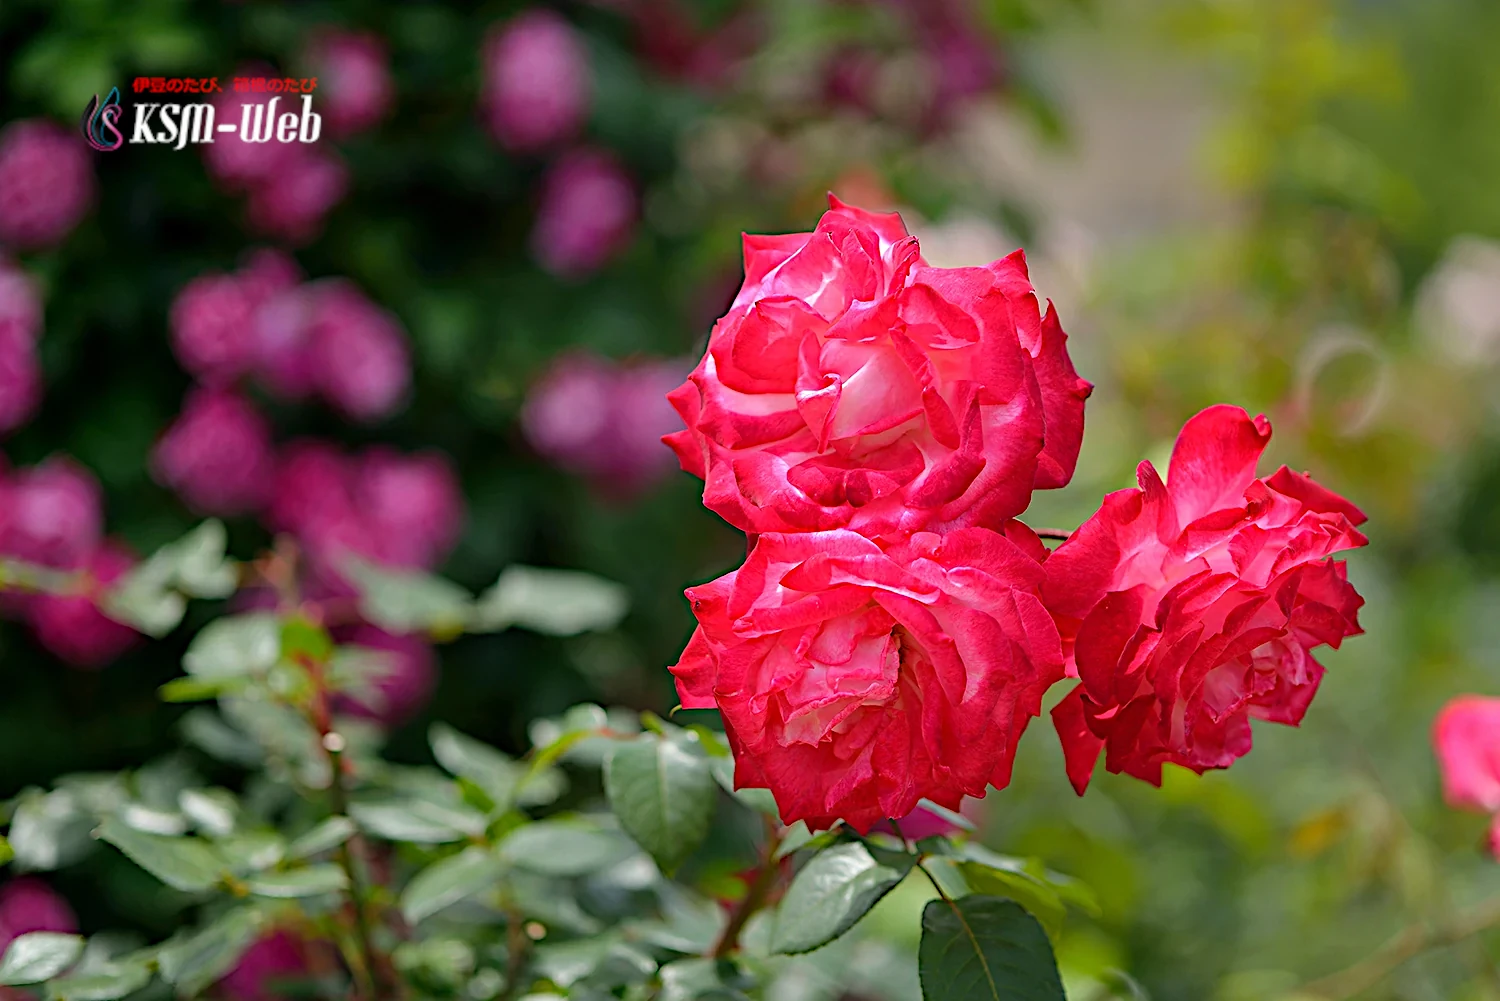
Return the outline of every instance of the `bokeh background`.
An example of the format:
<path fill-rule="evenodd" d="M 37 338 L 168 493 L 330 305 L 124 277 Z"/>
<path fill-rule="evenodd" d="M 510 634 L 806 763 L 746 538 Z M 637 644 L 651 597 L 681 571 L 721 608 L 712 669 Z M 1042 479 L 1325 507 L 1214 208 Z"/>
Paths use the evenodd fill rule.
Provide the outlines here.
<path fill-rule="evenodd" d="M 1372 546 L 1351 558 L 1368 632 L 1341 650 L 1302 729 L 1258 729 L 1256 752 L 1223 775 L 1170 774 L 1162 790 L 1102 775 L 1082 801 L 1068 790 L 1051 730 L 1040 723 L 1024 741 L 1015 785 L 976 808 L 986 841 L 1087 881 L 1101 899 L 1098 917 L 1073 915 L 1059 951 L 1075 998 L 1260 1001 L 1358 961 L 1397 933 L 1500 890 L 1500 869 L 1479 850 L 1485 821 L 1443 807 L 1427 735 L 1437 707 L 1456 692 L 1500 693 L 1500 40 L 1500 6 L 1487 0 L 596 0 L 568 4 L 5 0 L 0 23 L 0 385 L 5 519 L 24 520 L 63 560 L 106 568 L 175 538 L 206 514 L 226 514 L 235 551 L 248 558 L 281 534 L 309 553 L 335 540 L 387 562 L 433 567 L 475 589 L 511 562 L 585 569 L 628 585 L 633 609 L 617 631 L 565 642 L 516 631 L 441 645 L 371 636 L 406 657 L 408 680 L 381 708 L 395 757 L 422 760 L 432 718 L 520 750 L 528 721 L 583 700 L 665 711 L 675 703 L 666 672 L 691 628 L 681 589 L 735 566 L 743 538 L 713 517 L 655 439 L 675 421 L 660 395 L 683 374 L 739 282 L 738 233 L 811 229 L 829 191 L 870 208 L 900 208 L 934 265 L 978 264 L 1025 245 L 1039 289 L 1057 302 L 1080 373 L 1096 383 L 1078 475 L 1068 490 L 1038 497 L 1028 521 L 1072 528 L 1146 456 L 1163 465 L 1177 427 L 1202 405 L 1225 400 L 1271 416 L 1271 459 L 1305 469 L 1367 510 Z M 0 796 L 69 772 L 129 766 L 178 747 L 180 709 L 157 701 L 192 628 L 159 642 L 132 642 L 74 609 L 5 608 L 0 640 Z M 87 101 L 139 76 L 285 75 L 319 77 L 320 142 L 266 159 L 239 144 L 88 152 L 77 127 Z M 1500 938 L 1425 952 L 1359 998 L 1434 1001 L 1500 999 Z M 86 927 L 169 921 L 136 905 L 130 878 L 96 867 L 57 877 Z M 923 890 L 903 885 L 870 922 L 869 933 L 913 944 Z"/>

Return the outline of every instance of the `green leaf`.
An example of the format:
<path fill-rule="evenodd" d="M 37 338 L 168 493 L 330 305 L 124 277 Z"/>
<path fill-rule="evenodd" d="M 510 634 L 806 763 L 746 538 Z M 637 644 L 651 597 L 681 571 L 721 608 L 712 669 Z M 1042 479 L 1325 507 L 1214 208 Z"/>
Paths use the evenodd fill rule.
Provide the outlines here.
<path fill-rule="evenodd" d="M 183 658 L 183 666 L 188 673 L 201 680 L 215 680 L 246 677 L 265 673 L 281 659 L 281 623 L 273 613 L 253 612 L 214 620 L 193 638 Z"/>
<path fill-rule="evenodd" d="M 8 945 L 0 962 L 0 985 L 13 986 L 35 984 L 60 975 L 77 962 L 83 951 L 85 943 L 83 936 L 53 932 L 39 931 L 20 935 Z"/>
<path fill-rule="evenodd" d="M 486 891 L 497 883 L 505 871 L 505 864 L 492 853 L 482 848 L 471 846 L 422 870 L 410 882 L 401 895 L 401 910 L 407 921 L 414 924 L 459 901 Z"/>
<path fill-rule="evenodd" d="M 483 815 L 416 799 L 402 799 L 363 802 L 350 805 L 350 816 L 362 829 L 375 836 L 390 841 L 423 844 L 439 844 L 455 842 L 482 833 L 485 826 Z"/>
<path fill-rule="evenodd" d="M 51 980 L 48 984 L 49 998 L 53 1001 L 113 1001 L 129 996 L 147 985 L 151 979 L 151 967 L 146 959 L 136 956 L 108 962 L 88 972 Z"/>
<path fill-rule="evenodd" d="M 583 572 L 512 565 L 503 571 L 496 584 L 481 595 L 476 603 L 472 628 L 476 631 L 496 631 L 515 626 L 550 635 L 569 636 L 589 631 L 610 629 L 618 623 L 628 609 L 629 593 L 623 586 Z"/>
<path fill-rule="evenodd" d="M 1066 1001 L 1052 947 L 1040 923 L 1016 902 L 983 895 L 972 895 L 955 900 L 933 900 L 927 904 L 922 917 L 922 935 L 919 951 L 919 970 L 924 1000 L 930 1001 Z"/>
<path fill-rule="evenodd" d="M 344 871 L 335 864 L 320 864 L 303 868 L 264 873 L 248 881 L 248 889 L 255 895 L 276 898 L 299 898 L 339 892 L 347 888 L 348 882 Z"/>
<path fill-rule="evenodd" d="M 115 583 L 102 602 L 107 615 L 157 638 L 172 630 L 181 620 L 186 608 L 185 595 L 209 598 L 224 597 L 233 592 L 237 584 L 237 568 L 225 555 L 227 535 L 221 522 L 210 520 L 174 543 L 162 548 Z"/>
<path fill-rule="evenodd" d="M 180 996 L 189 997 L 197 995 L 228 972 L 261 933 L 262 917 L 254 907 L 242 907 L 227 912 L 198 932 L 174 938 L 163 945 L 158 954 L 159 969 L 164 980 L 176 987 Z"/>
<path fill-rule="evenodd" d="M 507 809 L 522 771 L 520 766 L 501 752 L 442 723 L 434 723 L 429 732 L 429 741 L 436 759 L 443 768 L 455 776 L 467 779 L 476 785 L 500 808 Z"/>
<path fill-rule="evenodd" d="M 916 860 L 905 853 L 880 851 L 879 861 L 865 843 L 853 842 L 836 845 L 813 856 L 798 872 L 778 908 L 771 942 L 773 951 L 792 954 L 807 952 L 825 945 L 847 932 L 887 893 L 904 879 Z"/>
<path fill-rule="evenodd" d="M 194 837 L 173 837 L 147 833 L 133 829 L 112 816 L 100 826 L 96 836 L 117 848 L 138 865 L 169 886 L 189 893 L 208 889 L 220 882 L 227 869 L 227 861 L 206 842 Z"/>
<path fill-rule="evenodd" d="M 334 642 L 324 627 L 298 615 L 282 623 L 280 637 L 281 658 L 295 663 L 305 659 L 320 664 L 327 662 L 334 654 Z"/>
<path fill-rule="evenodd" d="M 9 839 L 17 864 L 29 869 L 49 870 L 70 864 L 86 854 L 93 846 L 91 835 L 94 820 L 74 795 L 61 789 L 46 794 L 34 789 L 22 793 L 12 814 Z"/>
<path fill-rule="evenodd" d="M 497 849 L 501 856 L 515 866 L 545 875 L 560 877 L 575 877 L 598 871 L 622 859 L 633 852 L 631 844 L 617 834 L 561 820 L 543 820 L 515 828 L 502 840 Z"/>
<path fill-rule="evenodd" d="M 625 831 L 654 858 L 663 871 L 670 874 L 697 848 L 706 835 L 712 819 L 716 800 L 715 784 L 708 759 L 697 747 L 688 747 L 685 742 L 645 735 L 617 747 L 605 762 L 604 783 L 609 802 Z"/>
<path fill-rule="evenodd" d="M 305 859 L 332 850 L 345 842 L 356 833 L 357 829 L 353 821 L 347 817 L 336 815 L 328 818 L 292 841 L 287 850 L 287 857 L 291 859 Z"/>
<path fill-rule="evenodd" d="M 0 866 L 7 864 L 15 858 L 15 852 L 9 841 L 0 835 Z"/>
<path fill-rule="evenodd" d="M 179 808 L 196 829 L 211 837 L 225 837 L 234 831 L 237 822 L 238 803 L 226 789 L 188 789 L 182 791 L 178 796 Z"/>
<path fill-rule="evenodd" d="M 360 589 L 360 608 L 365 617 L 375 624 L 395 633 L 427 632 L 439 635 L 456 635 L 462 632 L 471 618 L 473 603 L 468 591 L 450 581 L 417 571 L 383 568 L 349 555 L 344 561 L 344 570 Z"/>

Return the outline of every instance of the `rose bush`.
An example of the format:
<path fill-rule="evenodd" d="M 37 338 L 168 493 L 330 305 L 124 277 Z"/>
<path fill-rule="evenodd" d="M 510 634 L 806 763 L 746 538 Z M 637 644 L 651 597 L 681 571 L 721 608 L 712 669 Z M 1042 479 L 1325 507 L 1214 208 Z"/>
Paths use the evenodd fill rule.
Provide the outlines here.
<path fill-rule="evenodd" d="M 703 361 L 670 397 L 688 428 L 667 438 L 685 470 L 705 479 L 704 504 L 745 532 L 789 532 L 847 528 L 871 534 L 975 525 L 995 527 L 1026 509 L 1033 489 L 1063 486 L 1071 478 L 1082 436 L 1084 402 L 1092 387 L 1075 373 L 1055 310 L 1041 312 L 1020 252 L 982 268 L 939 269 L 926 266 L 899 216 L 868 213 L 834 199 L 813 233 L 745 238 L 745 281 L 729 313 L 715 325 Z"/>

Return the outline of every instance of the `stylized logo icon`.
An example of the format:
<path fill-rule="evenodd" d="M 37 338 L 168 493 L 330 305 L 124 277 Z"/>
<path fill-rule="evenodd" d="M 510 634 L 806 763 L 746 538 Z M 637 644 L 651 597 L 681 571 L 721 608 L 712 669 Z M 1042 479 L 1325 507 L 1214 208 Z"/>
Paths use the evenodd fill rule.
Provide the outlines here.
<path fill-rule="evenodd" d="M 84 113 L 81 124 L 86 139 L 92 148 L 99 151 L 114 151 L 124 143 L 124 137 L 116 125 L 123 113 L 118 87 L 113 87 L 102 105 L 95 94 Z"/>

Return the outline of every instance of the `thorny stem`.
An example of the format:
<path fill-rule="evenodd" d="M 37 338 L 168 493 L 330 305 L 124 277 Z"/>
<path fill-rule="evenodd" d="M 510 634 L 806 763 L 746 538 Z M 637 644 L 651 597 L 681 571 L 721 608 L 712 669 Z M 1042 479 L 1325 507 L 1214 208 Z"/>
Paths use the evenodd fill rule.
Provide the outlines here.
<path fill-rule="evenodd" d="M 740 935 L 750 918 L 764 906 L 771 891 L 774 887 L 779 873 L 780 861 L 776 856 L 782 837 L 781 827 L 774 818 L 764 817 L 766 837 L 761 860 L 743 898 L 734 907 L 722 932 L 710 951 L 709 958 L 718 959 L 726 957 L 738 948 Z"/>
<path fill-rule="evenodd" d="M 361 859 L 356 857 L 355 846 L 360 843 L 357 834 L 338 847 L 337 858 L 348 882 L 349 908 L 351 910 L 358 953 L 350 964 L 358 996 L 373 1001 L 382 1001 L 395 995 L 385 985 L 379 955 L 374 946 L 368 914 L 369 902 L 361 872 Z M 313 683 L 314 697 L 311 715 L 330 768 L 330 788 L 331 806 L 335 814 L 347 817 L 349 808 L 348 776 L 344 760 L 345 740 L 334 728 L 322 664 L 314 658 L 304 656 L 301 660 Z"/>
<path fill-rule="evenodd" d="M 1406 927 L 1372 955 L 1343 970 L 1307 984 L 1301 990 L 1299 994 L 1325 1001 L 1343 1001 L 1357 996 L 1377 985 L 1404 963 L 1431 949 L 1460 944 L 1477 935 L 1500 926 L 1500 899 L 1495 899 L 1458 913 L 1452 920 L 1438 924 L 1421 922 Z"/>
<path fill-rule="evenodd" d="M 524 927 L 524 915 L 507 901 L 506 908 L 506 928 L 507 946 L 505 983 L 503 992 L 500 996 L 501 1001 L 508 1001 L 516 997 L 521 986 L 520 979 L 525 967 L 526 956 L 531 944 L 531 940 Z"/>

